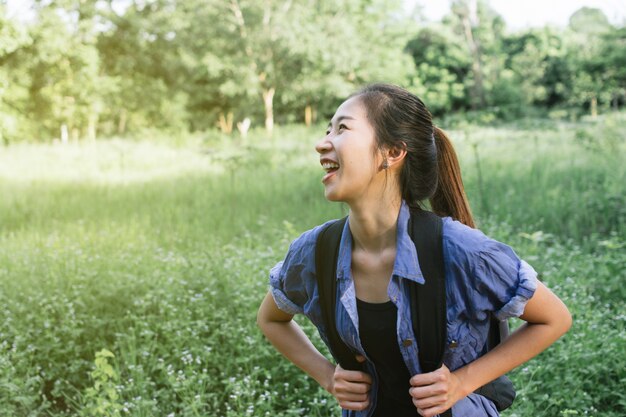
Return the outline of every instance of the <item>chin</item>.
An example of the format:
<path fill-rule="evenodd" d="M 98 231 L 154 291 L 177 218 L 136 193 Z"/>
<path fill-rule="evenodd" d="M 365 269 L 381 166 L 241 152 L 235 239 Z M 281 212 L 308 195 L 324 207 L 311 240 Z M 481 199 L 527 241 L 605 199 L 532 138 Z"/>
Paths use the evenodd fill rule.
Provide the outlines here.
<path fill-rule="evenodd" d="M 343 201 L 339 196 L 338 194 L 333 192 L 332 190 L 326 189 L 325 190 L 324 195 L 327 200 L 331 202 L 341 202 Z"/>

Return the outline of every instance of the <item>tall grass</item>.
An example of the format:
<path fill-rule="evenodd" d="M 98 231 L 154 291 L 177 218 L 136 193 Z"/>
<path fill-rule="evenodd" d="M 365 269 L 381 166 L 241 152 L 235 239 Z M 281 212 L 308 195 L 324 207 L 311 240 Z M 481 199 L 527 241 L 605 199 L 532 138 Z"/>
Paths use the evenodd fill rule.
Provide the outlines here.
<path fill-rule="evenodd" d="M 200 139 L 185 146 L 114 141 L 85 145 L 24 145 L 0 150 L 0 373 L 0 416 L 80 415 L 185 416 L 323 416 L 338 411 L 333 399 L 275 352 L 254 327 L 255 310 L 267 289 L 267 270 L 284 255 L 289 242 L 301 232 L 325 220 L 343 215 L 344 207 L 324 201 L 313 143 L 322 131 L 293 127 L 279 131 L 271 141 L 258 132 L 237 143 Z M 517 126 L 493 129 L 474 127 L 450 133 L 459 151 L 468 193 L 481 227 L 492 236 L 511 244 L 542 273 L 542 279 L 564 299 L 574 313 L 575 325 L 568 335 L 540 357 L 512 373 L 521 396 L 507 416 L 582 414 L 616 416 L 626 414 L 626 397 L 620 388 L 626 381 L 625 335 L 624 244 L 624 114 L 594 124 Z M 604 128 L 613 136 L 589 140 L 589 135 Z M 299 320 L 323 351 L 314 330 L 303 320 Z M 478 180 L 476 154 L 480 159 L 482 185 Z"/>

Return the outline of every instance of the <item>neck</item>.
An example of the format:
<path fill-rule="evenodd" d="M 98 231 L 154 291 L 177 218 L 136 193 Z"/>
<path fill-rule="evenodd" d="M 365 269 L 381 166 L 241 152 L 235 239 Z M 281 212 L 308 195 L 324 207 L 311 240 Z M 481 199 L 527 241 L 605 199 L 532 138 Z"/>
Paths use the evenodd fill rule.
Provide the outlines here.
<path fill-rule="evenodd" d="M 356 204 L 350 204 L 350 230 L 352 234 L 355 248 L 364 250 L 368 252 L 379 252 L 390 247 L 395 247 L 396 243 L 396 228 L 398 215 L 401 205 L 401 199 L 399 195 L 395 197 L 383 196 L 383 198 L 373 199 L 369 201 L 362 201 Z"/>

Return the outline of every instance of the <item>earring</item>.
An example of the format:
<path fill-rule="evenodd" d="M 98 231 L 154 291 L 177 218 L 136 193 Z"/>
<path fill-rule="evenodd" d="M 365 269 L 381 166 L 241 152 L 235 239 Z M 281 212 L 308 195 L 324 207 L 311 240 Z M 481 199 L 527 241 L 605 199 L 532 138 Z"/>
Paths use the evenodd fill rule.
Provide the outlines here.
<path fill-rule="evenodd" d="M 387 160 L 384 160 L 382 166 L 383 169 L 385 170 L 389 168 L 389 165 Z"/>

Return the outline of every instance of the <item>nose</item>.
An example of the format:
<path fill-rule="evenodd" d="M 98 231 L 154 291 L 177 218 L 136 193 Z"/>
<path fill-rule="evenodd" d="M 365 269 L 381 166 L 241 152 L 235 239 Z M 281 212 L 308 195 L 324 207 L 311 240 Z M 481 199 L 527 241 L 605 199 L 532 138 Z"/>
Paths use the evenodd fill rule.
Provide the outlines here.
<path fill-rule="evenodd" d="M 318 153 L 321 154 L 325 153 L 331 150 L 332 146 L 330 139 L 329 140 L 330 135 L 326 135 L 316 143 L 315 148 Z"/>

